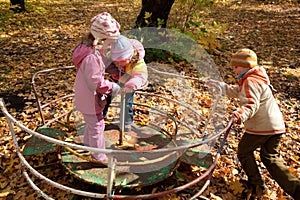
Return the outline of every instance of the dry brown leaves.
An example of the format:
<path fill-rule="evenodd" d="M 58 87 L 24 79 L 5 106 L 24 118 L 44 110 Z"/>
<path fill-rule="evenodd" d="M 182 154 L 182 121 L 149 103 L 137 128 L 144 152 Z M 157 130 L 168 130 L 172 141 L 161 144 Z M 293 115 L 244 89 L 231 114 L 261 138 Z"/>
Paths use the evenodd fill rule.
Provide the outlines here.
<path fill-rule="evenodd" d="M 113 13 L 118 10 L 119 12 L 115 14 L 125 29 L 132 27 L 139 10 L 139 4 L 135 2 L 130 4 L 122 3 L 122 10 L 109 1 L 80 1 L 70 2 L 50 1 L 39 3 L 32 1 L 26 2 L 31 11 L 27 13 L 13 14 L 8 11 L 8 0 L 0 3 L 1 16 L 10 15 L 7 22 L 1 23 L 0 76 L 1 95 L 10 104 L 8 107 L 11 114 L 30 128 L 34 129 L 40 124 L 30 83 L 32 74 L 39 70 L 54 67 L 71 65 L 71 54 L 79 36 L 86 31 L 88 20 L 97 13 L 104 11 Z M 225 81 L 231 83 L 235 81 L 234 77 L 229 68 L 227 67 L 231 54 L 241 47 L 247 47 L 252 49 L 258 54 L 259 62 L 267 68 L 272 83 L 277 91 L 276 96 L 284 114 L 287 126 L 287 132 L 280 147 L 280 152 L 292 173 L 299 177 L 300 173 L 299 153 L 300 133 L 300 90 L 299 78 L 300 63 L 299 59 L 300 39 L 299 29 L 300 11 L 299 5 L 287 5 L 263 4 L 259 2 L 237 2 L 222 6 L 213 7 L 211 11 L 201 16 L 206 24 L 215 21 L 227 24 L 228 30 L 220 37 L 223 47 L 217 51 L 213 56 Z M 21 167 L 15 151 L 5 118 L 1 115 L 0 128 L 0 199 L 38 199 L 37 195 L 22 176 Z M 243 175 L 242 171 L 238 163 L 235 153 L 240 136 L 241 127 L 235 127 L 230 135 L 224 152 L 214 172 L 211 185 L 202 196 L 209 199 L 241 199 L 240 196 L 242 188 L 238 181 Z M 263 175 L 269 192 L 261 199 L 267 200 L 276 199 L 290 199 L 265 170 L 262 164 L 258 162 L 263 171 Z M 55 173 L 54 179 L 66 183 L 73 178 L 64 172 L 58 165 L 54 169 L 44 173 Z M 67 193 L 57 193 L 55 189 L 40 183 L 41 188 L 48 193 L 56 194 L 55 199 L 70 199 Z M 190 190 L 182 193 L 165 196 L 160 199 L 189 199 Z M 29 137 L 17 129 L 18 140 L 23 144 Z M 20 107 L 12 104 L 17 99 L 23 99 L 26 103 Z M 237 102 L 232 102 L 228 107 L 228 113 L 236 108 Z M 44 158 L 39 156 L 33 163 L 42 163 Z M 191 189 L 194 193 L 200 189 L 196 186 Z M 178 177 L 178 181 L 185 181 L 182 177 Z M 46 92 L 44 98 L 50 95 Z M 52 80 L 45 80 L 46 83 Z"/>

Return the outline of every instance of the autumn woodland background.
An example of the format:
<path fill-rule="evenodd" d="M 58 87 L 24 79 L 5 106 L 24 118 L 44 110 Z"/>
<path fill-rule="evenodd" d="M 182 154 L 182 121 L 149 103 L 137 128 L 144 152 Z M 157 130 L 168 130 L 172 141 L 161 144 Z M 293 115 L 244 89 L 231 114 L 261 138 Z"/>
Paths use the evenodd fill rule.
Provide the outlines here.
<path fill-rule="evenodd" d="M 226 83 L 235 83 L 234 75 L 228 66 L 229 59 L 234 51 L 245 46 L 252 49 L 258 54 L 260 64 L 265 66 L 275 89 L 275 95 L 282 110 L 286 122 L 287 132 L 283 137 L 280 147 L 280 154 L 295 175 L 300 177 L 300 160 L 299 156 L 300 132 L 300 13 L 300 7 L 298 1 L 270 0 L 252 0 L 248 1 L 228 0 L 215 0 L 212 5 L 199 8 L 194 7 L 193 1 L 181 1 L 177 0 L 172 7 L 167 26 L 190 35 L 209 52 L 219 69 L 221 75 Z M 78 41 L 79 36 L 86 32 L 89 24 L 89 19 L 100 12 L 106 11 L 111 13 L 120 23 L 123 31 L 133 28 L 141 7 L 141 1 L 109 0 L 100 1 L 92 0 L 46 0 L 40 1 L 26 0 L 26 12 L 16 13 L 9 9 L 9 0 L 0 0 L 0 95 L 4 100 L 9 111 L 14 117 L 31 129 L 35 129 L 39 124 L 35 102 L 30 83 L 33 73 L 39 70 L 57 67 L 72 65 L 71 54 Z M 0 130 L 0 199 L 39 199 L 38 195 L 31 188 L 22 176 L 20 163 L 16 154 L 5 118 L 1 113 Z M 241 199 L 241 185 L 237 182 L 243 174 L 237 160 L 235 152 L 241 133 L 242 127 L 234 126 L 228 139 L 222 156 L 214 172 L 211 185 L 203 194 L 203 198 L 212 199 Z M 259 162 L 267 187 L 267 194 L 261 199 L 290 199 L 270 176 L 263 165 Z M 58 166 L 46 173 L 52 174 L 55 180 L 65 184 L 74 179 Z M 71 199 L 73 195 L 63 192 L 57 193 L 55 189 L 41 184 L 43 189 L 46 193 L 53 194 L 55 199 Z M 161 198 L 162 199 L 186 199 L 198 189 L 196 185 L 189 190 Z M 237 105 L 237 100 L 228 101 L 227 111 L 228 115 Z M 61 85 L 72 88 L 72 75 L 61 78 L 67 82 Z M 55 159 L 55 155 L 50 154 L 31 162 L 36 163 L 43 163 L 44 159 Z M 21 131 L 17 129 L 18 139 L 22 145 L 27 140 Z M 193 23 L 188 26 L 182 23 L 187 15 Z M 45 80 L 51 84 L 52 78 Z"/>

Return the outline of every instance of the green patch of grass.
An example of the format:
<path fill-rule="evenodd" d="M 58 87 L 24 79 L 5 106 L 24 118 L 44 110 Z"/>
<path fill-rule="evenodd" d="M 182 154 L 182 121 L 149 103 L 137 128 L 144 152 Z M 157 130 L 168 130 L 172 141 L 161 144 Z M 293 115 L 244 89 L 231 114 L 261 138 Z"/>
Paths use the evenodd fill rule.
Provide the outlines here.
<path fill-rule="evenodd" d="M 14 15 L 13 11 L 9 10 L 9 6 L 10 6 L 9 2 L 0 2 L 0 31 L 5 31 L 10 19 L 14 17 Z"/>
<path fill-rule="evenodd" d="M 48 11 L 45 7 L 43 3 L 37 2 L 33 3 L 27 3 L 26 5 L 26 9 L 28 12 L 32 12 L 38 15 L 42 15 L 48 12 Z"/>
<path fill-rule="evenodd" d="M 10 27 L 15 25 L 24 27 L 28 27 L 32 26 L 33 21 L 36 21 L 32 18 L 37 18 L 40 16 L 45 16 L 47 12 L 49 12 L 48 8 L 47 10 L 47 5 L 49 8 L 49 3 L 44 2 L 32 1 L 26 1 L 25 8 L 26 6 L 26 12 L 16 13 L 15 13 L 11 10 L 10 9 L 10 2 L 7 0 L 0 0 L 0 31 L 10 31 L 11 29 Z"/>

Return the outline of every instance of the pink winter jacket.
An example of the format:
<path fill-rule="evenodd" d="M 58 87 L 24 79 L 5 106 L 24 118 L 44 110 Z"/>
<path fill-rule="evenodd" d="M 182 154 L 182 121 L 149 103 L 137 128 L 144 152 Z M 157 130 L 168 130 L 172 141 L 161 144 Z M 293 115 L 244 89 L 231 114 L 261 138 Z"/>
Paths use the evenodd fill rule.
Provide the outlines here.
<path fill-rule="evenodd" d="M 238 97 L 240 100 L 240 108 L 233 113 L 241 122 L 244 122 L 245 127 L 245 131 L 250 134 L 263 135 L 268 135 L 284 133 L 285 131 L 285 126 L 282 114 L 276 101 L 272 93 L 270 86 L 270 82 L 267 73 L 263 67 L 256 66 L 248 71 L 243 77 L 239 80 L 238 85 L 224 85 L 226 89 L 227 95 L 230 97 Z"/>
<path fill-rule="evenodd" d="M 84 44 L 79 44 L 81 45 L 77 46 L 73 53 L 72 60 L 77 69 L 77 72 L 75 82 L 75 105 L 76 109 L 85 114 L 97 114 L 103 112 L 103 107 L 100 107 L 98 103 L 98 96 L 100 96 L 101 100 L 105 101 L 106 96 L 112 91 L 112 82 L 104 79 L 105 66 L 103 62 L 102 57 L 99 51 L 96 51 L 91 47 Z"/>

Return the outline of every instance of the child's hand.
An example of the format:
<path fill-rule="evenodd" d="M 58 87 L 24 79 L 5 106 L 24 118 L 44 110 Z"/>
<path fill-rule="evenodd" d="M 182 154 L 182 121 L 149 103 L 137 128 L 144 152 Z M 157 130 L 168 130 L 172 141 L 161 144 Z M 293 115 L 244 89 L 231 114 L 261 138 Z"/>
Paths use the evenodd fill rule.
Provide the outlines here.
<path fill-rule="evenodd" d="M 113 83 L 112 88 L 111 96 L 113 97 L 117 95 L 118 94 L 120 90 L 120 86 L 116 83 Z"/>
<path fill-rule="evenodd" d="M 121 93 L 130 93 L 134 92 L 134 89 L 126 87 L 125 87 L 121 89 Z"/>
<path fill-rule="evenodd" d="M 241 124 L 241 121 L 237 114 L 234 112 L 230 115 L 230 119 L 234 120 L 233 121 L 233 123 Z"/>

